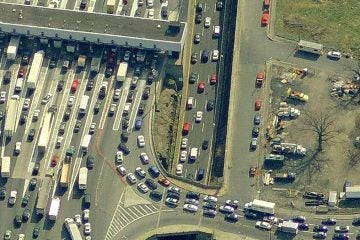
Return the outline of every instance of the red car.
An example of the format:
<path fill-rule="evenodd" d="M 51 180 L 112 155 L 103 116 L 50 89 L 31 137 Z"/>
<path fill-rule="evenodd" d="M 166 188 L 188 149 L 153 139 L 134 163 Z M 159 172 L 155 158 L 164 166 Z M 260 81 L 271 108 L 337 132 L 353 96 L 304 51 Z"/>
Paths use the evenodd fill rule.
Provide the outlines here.
<path fill-rule="evenodd" d="M 183 128 L 182 131 L 184 135 L 188 134 L 191 126 L 190 123 L 186 122 L 183 124 Z"/>
<path fill-rule="evenodd" d="M 22 78 L 24 75 L 24 68 L 20 67 L 18 73 L 18 78 Z"/>
<path fill-rule="evenodd" d="M 75 93 L 77 89 L 79 84 L 79 80 L 75 79 L 74 79 L 71 86 L 71 92 L 74 93 Z"/>
<path fill-rule="evenodd" d="M 267 26 L 269 23 L 269 13 L 268 11 L 264 11 L 262 15 L 261 22 L 262 26 Z"/>
<path fill-rule="evenodd" d="M 256 100 L 255 103 L 255 110 L 258 111 L 261 109 L 262 101 L 260 100 Z"/>
<path fill-rule="evenodd" d="M 53 167 L 57 165 L 59 158 L 57 155 L 54 155 L 51 160 L 51 166 L 53 166 Z"/>
<path fill-rule="evenodd" d="M 166 187 L 168 187 L 170 185 L 170 181 L 166 178 L 164 177 L 160 177 L 158 181 L 160 184 Z"/>
<path fill-rule="evenodd" d="M 200 93 L 204 92 L 205 88 L 205 81 L 204 83 L 203 81 L 199 83 L 198 86 L 198 92 Z"/>
<path fill-rule="evenodd" d="M 217 78 L 216 74 L 212 74 L 210 77 L 210 84 L 216 84 L 217 82 Z"/>

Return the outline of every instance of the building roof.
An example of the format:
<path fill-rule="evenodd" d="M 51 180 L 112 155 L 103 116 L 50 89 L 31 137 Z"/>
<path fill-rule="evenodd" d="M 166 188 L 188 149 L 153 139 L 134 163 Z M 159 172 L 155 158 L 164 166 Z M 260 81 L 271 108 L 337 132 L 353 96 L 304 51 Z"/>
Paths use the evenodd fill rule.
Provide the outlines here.
<path fill-rule="evenodd" d="M 29 26 L 33 26 L 56 29 L 60 29 L 83 32 L 96 33 L 120 36 L 125 36 L 135 38 L 151 39 L 174 42 L 180 42 L 184 33 L 186 22 L 176 23 L 180 28 L 178 32 L 170 32 L 169 27 L 175 23 L 161 20 L 150 20 L 146 18 L 139 18 L 100 13 L 51 8 L 18 4 L 0 3 L 0 24 L 17 24 Z"/>

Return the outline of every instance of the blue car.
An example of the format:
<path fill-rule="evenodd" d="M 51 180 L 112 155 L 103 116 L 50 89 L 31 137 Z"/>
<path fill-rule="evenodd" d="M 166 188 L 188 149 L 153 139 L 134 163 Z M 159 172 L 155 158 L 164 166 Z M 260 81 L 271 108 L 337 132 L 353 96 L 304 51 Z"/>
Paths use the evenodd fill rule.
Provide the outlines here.
<path fill-rule="evenodd" d="M 135 129 L 140 130 L 142 125 L 142 120 L 141 119 L 137 119 L 135 122 Z"/>
<path fill-rule="evenodd" d="M 313 232 L 325 232 L 325 234 L 328 230 L 328 227 L 324 225 L 315 225 L 313 228 Z"/>

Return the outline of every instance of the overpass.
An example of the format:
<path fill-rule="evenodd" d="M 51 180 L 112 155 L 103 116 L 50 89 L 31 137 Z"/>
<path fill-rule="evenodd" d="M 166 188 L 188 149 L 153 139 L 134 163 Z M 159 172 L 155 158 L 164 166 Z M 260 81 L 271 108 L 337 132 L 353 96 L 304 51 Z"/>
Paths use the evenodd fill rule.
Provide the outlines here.
<path fill-rule="evenodd" d="M 156 49 L 164 50 L 176 55 L 180 54 L 184 46 L 187 29 L 187 22 L 177 22 L 125 16 L 112 15 L 108 14 L 69 10 L 65 9 L 58 9 L 36 6 L 31 6 L 19 4 L 4 3 L 0 3 L 0 33 L 40 37 L 41 40 L 46 41 L 50 39 L 55 42 L 65 40 L 69 42 L 79 41 L 100 44 L 106 44 L 137 48 Z"/>

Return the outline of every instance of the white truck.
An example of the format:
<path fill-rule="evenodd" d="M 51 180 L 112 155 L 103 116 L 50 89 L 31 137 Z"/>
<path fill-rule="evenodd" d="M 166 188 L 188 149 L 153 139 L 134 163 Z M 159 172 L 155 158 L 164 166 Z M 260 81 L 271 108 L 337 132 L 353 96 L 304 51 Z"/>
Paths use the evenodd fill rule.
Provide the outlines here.
<path fill-rule="evenodd" d="M 271 214 L 271 215 L 275 214 L 275 203 L 265 201 L 256 199 L 255 198 L 252 202 L 246 203 L 244 209 L 246 210 L 250 210 L 258 212 L 267 214 Z"/>
<path fill-rule="evenodd" d="M 39 136 L 38 145 L 38 151 L 39 153 L 43 153 L 46 151 L 49 141 L 53 123 L 54 116 L 53 112 L 47 112 L 43 121 L 42 128 L 41 126 L 41 131 Z"/>
<path fill-rule="evenodd" d="M 116 77 L 116 79 L 118 82 L 122 82 L 125 81 L 126 76 L 128 67 L 128 63 L 126 62 L 121 62 L 119 65 Z"/>
<path fill-rule="evenodd" d="M 87 188 L 87 183 L 88 169 L 85 167 L 81 167 L 79 170 L 79 174 L 78 181 L 79 189 L 82 190 L 86 190 Z"/>
<path fill-rule="evenodd" d="M 11 138 L 13 135 L 15 131 L 16 123 L 16 119 L 18 108 L 18 100 L 16 99 L 11 98 L 9 101 L 7 111 L 7 115 L 5 120 L 4 135 L 7 138 Z"/>
<path fill-rule="evenodd" d="M 298 226 L 299 224 L 295 222 L 289 221 L 284 221 L 281 223 L 279 223 L 278 228 L 279 231 L 286 233 L 295 234 L 295 236 L 298 232 Z"/>
<path fill-rule="evenodd" d="M 83 95 L 81 99 L 80 105 L 79 108 L 79 113 L 82 114 L 86 114 L 88 103 L 90 97 L 86 95 Z"/>
<path fill-rule="evenodd" d="M 71 218 L 65 218 L 65 223 L 64 221 L 65 226 L 69 233 L 71 238 L 71 240 L 83 240 L 82 236 L 81 235 L 80 231 L 77 225 L 73 219 Z"/>
<path fill-rule="evenodd" d="M 88 134 L 84 135 L 84 136 L 81 143 L 81 149 L 85 154 L 88 150 L 91 139 L 92 135 Z"/>
<path fill-rule="evenodd" d="M 189 156 L 190 160 L 195 161 L 197 159 L 198 155 L 198 148 L 191 148 L 190 153 L 190 158 Z"/>
<path fill-rule="evenodd" d="M 15 60 L 18 50 L 20 42 L 20 36 L 11 36 L 11 41 L 10 39 L 9 45 L 7 49 L 7 59 L 10 60 Z"/>
<path fill-rule="evenodd" d="M 40 216 L 42 216 L 45 214 L 45 210 L 49 199 L 50 193 L 53 183 L 54 182 L 52 178 L 48 176 L 44 176 L 46 177 L 41 181 L 41 183 L 37 196 L 35 211 L 36 214 Z"/>
<path fill-rule="evenodd" d="M 57 218 L 59 213 L 60 207 L 60 198 L 56 197 L 55 197 L 51 199 L 48 215 L 49 220 L 55 221 Z"/>
<path fill-rule="evenodd" d="M 9 178 L 10 176 L 11 162 L 11 158 L 7 156 L 3 156 L 1 159 L 1 177 L 4 178 Z"/>
<path fill-rule="evenodd" d="M 24 82 L 24 78 L 17 78 L 15 86 L 15 91 L 18 92 L 22 91 Z"/>
<path fill-rule="evenodd" d="M 39 78 L 43 61 L 45 53 L 43 52 L 45 51 L 39 51 L 35 53 L 34 56 L 29 73 L 27 80 L 27 86 L 28 88 L 33 90 L 36 88 Z"/>

